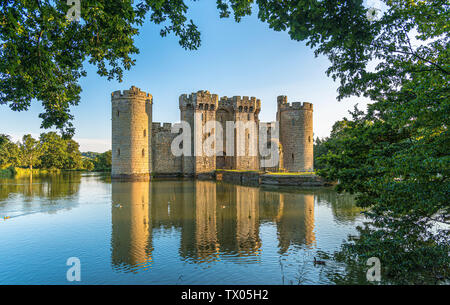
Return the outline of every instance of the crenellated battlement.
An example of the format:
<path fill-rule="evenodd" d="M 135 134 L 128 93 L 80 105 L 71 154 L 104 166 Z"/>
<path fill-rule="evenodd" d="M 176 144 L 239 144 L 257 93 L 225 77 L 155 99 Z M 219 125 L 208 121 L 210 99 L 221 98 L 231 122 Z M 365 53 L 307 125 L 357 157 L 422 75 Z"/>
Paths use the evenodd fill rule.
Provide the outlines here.
<path fill-rule="evenodd" d="M 299 102 L 294 102 L 292 103 L 286 103 L 278 104 L 278 108 L 280 111 L 299 110 L 304 110 L 313 111 L 313 105 L 312 103 L 304 102 L 303 103 Z"/>
<path fill-rule="evenodd" d="M 242 96 L 237 96 L 229 97 L 225 96 L 221 98 L 219 102 L 219 106 L 226 107 L 233 107 L 234 111 L 245 112 L 254 112 L 259 113 L 259 112 L 261 108 L 261 101 L 255 97 Z"/>
<path fill-rule="evenodd" d="M 145 99 L 151 102 L 153 101 L 153 96 L 150 94 L 140 90 L 140 89 L 134 86 L 130 86 L 132 87 L 128 90 L 120 91 L 122 90 L 115 91 L 111 94 L 111 98 L 112 100 L 119 99 Z"/>
<path fill-rule="evenodd" d="M 152 122 L 152 128 L 153 132 L 157 133 L 158 132 L 167 132 L 171 133 L 172 127 L 172 123 L 166 123 L 156 122 Z"/>
<path fill-rule="evenodd" d="M 179 99 L 179 105 L 180 109 L 191 108 L 198 110 L 207 110 L 212 111 L 216 110 L 219 102 L 219 98 L 217 94 L 212 94 L 206 90 L 202 90 L 195 93 L 191 93 L 190 95 L 182 94 Z"/>

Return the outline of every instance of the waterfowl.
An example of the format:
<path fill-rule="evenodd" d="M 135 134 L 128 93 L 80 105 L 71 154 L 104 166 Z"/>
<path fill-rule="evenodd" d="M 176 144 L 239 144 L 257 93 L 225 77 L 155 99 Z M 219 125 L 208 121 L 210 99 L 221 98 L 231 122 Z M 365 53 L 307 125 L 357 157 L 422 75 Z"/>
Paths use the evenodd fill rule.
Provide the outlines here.
<path fill-rule="evenodd" d="M 314 258 L 314 264 L 322 265 L 326 265 L 326 262 L 321 260 L 317 260 L 315 256 Z"/>

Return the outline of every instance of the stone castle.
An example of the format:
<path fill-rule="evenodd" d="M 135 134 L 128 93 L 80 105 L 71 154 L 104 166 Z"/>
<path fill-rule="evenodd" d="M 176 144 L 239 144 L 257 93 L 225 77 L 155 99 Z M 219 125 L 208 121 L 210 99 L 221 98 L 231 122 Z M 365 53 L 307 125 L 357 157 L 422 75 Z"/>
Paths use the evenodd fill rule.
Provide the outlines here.
<path fill-rule="evenodd" d="M 212 174 L 218 169 L 253 171 L 261 170 L 299 172 L 313 172 L 313 105 L 309 103 L 288 103 L 286 96 L 279 96 L 277 100 L 277 108 L 276 121 L 279 127 L 279 138 L 275 142 L 269 131 L 276 124 L 260 122 L 258 116 L 261 109 L 261 101 L 254 97 L 239 96 L 219 98 L 217 94 L 212 94 L 208 91 L 199 91 L 190 95 L 182 94 L 179 99 L 180 120 L 188 123 L 191 128 L 191 151 L 195 151 L 194 145 L 197 135 L 203 142 L 208 137 L 222 138 L 224 150 L 212 155 L 205 154 L 175 156 L 171 150 L 172 141 L 181 133 L 172 133 L 172 123 L 157 123 L 152 121 L 152 112 L 153 96 L 133 86 L 128 90 L 113 92 L 111 97 L 112 107 L 112 178 L 139 180 L 147 180 L 152 176 L 181 176 L 186 177 Z M 276 151 L 280 160 L 277 166 L 263 167 L 261 163 L 262 158 L 259 152 L 259 131 L 254 138 L 244 124 L 237 124 L 233 136 L 225 132 L 227 122 L 253 122 L 257 129 L 265 127 L 269 138 L 267 146 L 278 145 Z M 224 128 L 214 128 L 207 134 L 196 135 L 195 133 L 202 132 L 207 123 L 212 121 Z M 233 152 L 225 149 L 232 142 Z M 243 153 L 236 153 L 237 148 Z M 256 148 L 257 154 L 252 153 Z M 241 139 L 238 135 L 244 135 Z"/>

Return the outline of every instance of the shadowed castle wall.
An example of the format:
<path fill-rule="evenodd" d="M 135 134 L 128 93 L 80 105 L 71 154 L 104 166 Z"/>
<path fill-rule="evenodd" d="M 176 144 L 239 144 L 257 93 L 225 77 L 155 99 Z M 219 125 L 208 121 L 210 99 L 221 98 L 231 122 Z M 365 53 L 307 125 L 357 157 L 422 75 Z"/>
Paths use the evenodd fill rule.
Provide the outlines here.
<path fill-rule="evenodd" d="M 189 96 L 185 95 L 180 96 L 179 103 L 180 103 L 181 119 L 185 121 L 190 125 L 191 131 L 191 156 L 183 156 L 182 164 L 183 170 L 183 174 L 188 175 L 194 175 L 213 172 L 216 168 L 216 157 L 214 153 L 207 154 L 205 150 L 204 151 L 205 141 L 210 137 L 215 137 L 215 127 L 208 131 L 205 129 L 208 121 L 216 122 L 216 112 L 218 104 L 218 96 L 207 91 L 198 91 L 197 93 L 193 93 Z M 212 153 L 216 147 L 211 146 Z"/>
<path fill-rule="evenodd" d="M 179 134 L 171 132 L 172 124 L 168 123 L 163 123 L 163 126 L 159 123 L 152 123 L 152 153 L 153 157 L 152 164 L 153 172 L 154 174 L 171 175 L 178 175 L 182 173 L 182 156 L 175 156 L 171 151 L 171 143 Z"/>

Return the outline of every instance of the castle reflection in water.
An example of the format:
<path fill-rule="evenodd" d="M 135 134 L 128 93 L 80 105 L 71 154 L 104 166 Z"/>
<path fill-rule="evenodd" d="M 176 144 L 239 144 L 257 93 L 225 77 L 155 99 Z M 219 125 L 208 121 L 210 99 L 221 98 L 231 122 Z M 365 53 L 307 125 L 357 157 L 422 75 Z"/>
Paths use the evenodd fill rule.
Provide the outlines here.
<path fill-rule="evenodd" d="M 266 191 L 260 188 L 218 183 L 207 181 L 174 181 L 130 182 L 112 182 L 112 264 L 119 269 L 128 269 L 139 266 L 151 264 L 153 248 L 152 235 L 155 230 L 175 228 L 180 234 L 179 254 L 182 259 L 195 263 L 202 263 L 239 257 L 252 257 L 256 263 L 261 253 L 260 226 L 267 221 L 276 224 L 280 255 L 284 253 L 293 245 L 315 247 L 314 220 L 314 193 L 285 193 Z"/>

